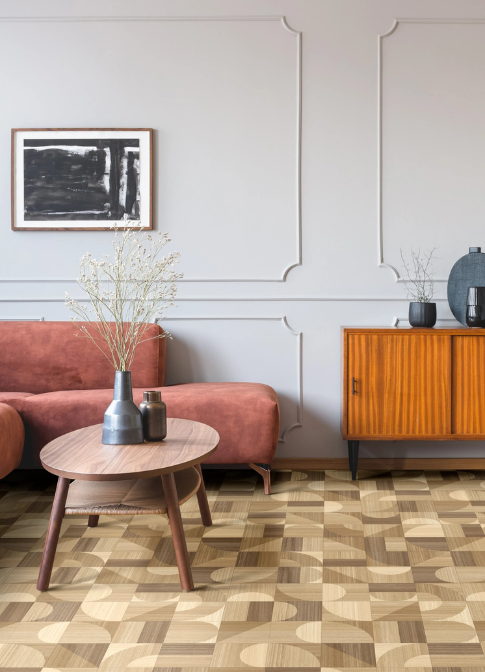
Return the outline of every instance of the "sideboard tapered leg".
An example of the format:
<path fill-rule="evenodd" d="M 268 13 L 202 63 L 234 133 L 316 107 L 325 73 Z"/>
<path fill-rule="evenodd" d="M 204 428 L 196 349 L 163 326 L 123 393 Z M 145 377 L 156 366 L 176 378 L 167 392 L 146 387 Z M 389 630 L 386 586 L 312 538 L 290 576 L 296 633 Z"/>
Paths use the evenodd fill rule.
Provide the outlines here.
<path fill-rule="evenodd" d="M 348 441 L 349 468 L 352 474 L 352 480 L 356 480 L 357 476 L 358 459 L 359 445 L 359 441 Z"/>

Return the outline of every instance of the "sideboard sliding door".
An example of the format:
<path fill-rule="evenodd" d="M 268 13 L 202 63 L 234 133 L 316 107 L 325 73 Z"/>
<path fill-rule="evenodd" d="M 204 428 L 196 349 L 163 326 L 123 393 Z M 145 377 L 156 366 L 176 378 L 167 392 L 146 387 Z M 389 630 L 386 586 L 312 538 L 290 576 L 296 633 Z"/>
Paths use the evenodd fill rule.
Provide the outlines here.
<path fill-rule="evenodd" d="M 380 334 L 376 333 L 348 334 L 348 366 L 347 405 L 348 435 L 359 437 L 416 437 L 434 435 L 451 434 L 451 342 L 448 335 L 428 335 L 413 333 Z"/>
<path fill-rule="evenodd" d="M 459 435 L 485 435 L 485 338 L 477 336 L 452 336 L 452 378 L 453 382 L 452 401 L 452 433 Z"/>

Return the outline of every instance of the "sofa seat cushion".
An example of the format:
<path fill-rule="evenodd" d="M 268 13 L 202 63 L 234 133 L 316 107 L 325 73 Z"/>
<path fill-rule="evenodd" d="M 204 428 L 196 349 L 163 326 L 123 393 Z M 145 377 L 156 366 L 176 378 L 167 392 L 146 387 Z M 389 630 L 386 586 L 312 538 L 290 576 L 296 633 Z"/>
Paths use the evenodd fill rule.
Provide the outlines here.
<path fill-rule="evenodd" d="M 10 405 L 0 403 L 0 478 L 4 477 L 19 465 L 22 455 L 24 443 L 24 425 L 18 412 Z"/>
<path fill-rule="evenodd" d="M 255 461 L 267 463 L 271 461 L 277 444 L 279 427 L 279 408 L 276 394 L 272 388 L 263 384 L 241 383 L 196 383 L 154 388 L 161 391 L 163 401 L 167 404 L 167 416 L 195 420 L 212 426 L 220 434 L 220 444 L 218 450 L 206 460 L 212 463 L 246 463 Z M 21 414 L 25 423 L 33 458 L 32 466 L 40 463 L 39 454 L 42 447 L 54 439 L 70 431 L 102 422 L 105 411 L 112 399 L 113 389 L 97 390 L 80 390 L 48 393 L 27 397 Z M 143 389 L 133 389 L 134 400 L 137 405 L 142 401 Z"/>
<path fill-rule="evenodd" d="M 27 392 L 0 392 L 0 403 L 6 404 L 11 406 L 20 412 L 23 408 L 24 404 L 26 398 L 33 395 Z"/>
<path fill-rule="evenodd" d="M 279 433 L 279 407 L 276 393 L 270 386 L 253 383 L 191 383 L 161 388 L 162 400 L 167 404 L 167 416 L 193 420 L 208 424 L 220 434 L 220 443 L 218 449 L 207 459 L 205 463 L 228 464 L 240 464 L 252 462 L 270 463 L 276 449 Z"/>

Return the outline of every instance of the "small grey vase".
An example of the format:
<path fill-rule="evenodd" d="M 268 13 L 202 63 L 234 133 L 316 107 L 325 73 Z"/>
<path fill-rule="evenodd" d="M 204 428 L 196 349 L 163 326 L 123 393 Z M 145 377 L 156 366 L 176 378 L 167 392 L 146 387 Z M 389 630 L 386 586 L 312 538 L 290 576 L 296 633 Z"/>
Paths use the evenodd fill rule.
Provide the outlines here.
<path fill-rule="evenodd" d="M 141 413 L 133 401 L 131 377 L 131 371 L 116 371 L 115 375 L 113 400 L 105 412 L 103 425 L 102 440 L 102 444 L 113 445 L 117 445 L 140 444 L 144 442 L 142 417 Z"/>

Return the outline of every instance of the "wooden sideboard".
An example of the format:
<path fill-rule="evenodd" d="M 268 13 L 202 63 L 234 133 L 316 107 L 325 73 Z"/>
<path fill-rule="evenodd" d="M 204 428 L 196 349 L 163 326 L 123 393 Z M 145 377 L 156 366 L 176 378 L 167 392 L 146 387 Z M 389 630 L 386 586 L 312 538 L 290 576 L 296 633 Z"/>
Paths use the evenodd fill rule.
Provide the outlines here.
<path fill-rule="evenodd" d="M 485 440 L 485 329 L 451 328 L 438 328 L 426 329 L 406 327 L 378 328 L 359 328 L 343 328 L 343 398 L 342 431 L 344 439 L 348 441 L 349 465 L 355 481 L 357 470 L 359 442 L 366 440 Z"/>

